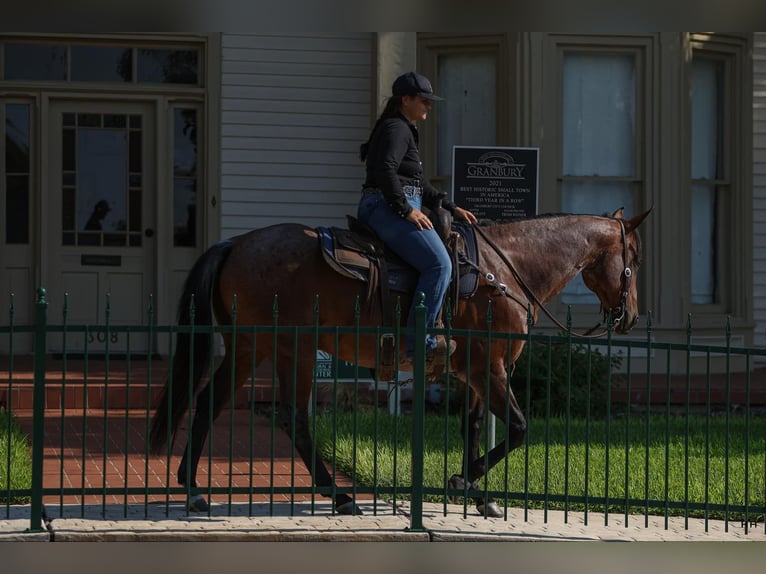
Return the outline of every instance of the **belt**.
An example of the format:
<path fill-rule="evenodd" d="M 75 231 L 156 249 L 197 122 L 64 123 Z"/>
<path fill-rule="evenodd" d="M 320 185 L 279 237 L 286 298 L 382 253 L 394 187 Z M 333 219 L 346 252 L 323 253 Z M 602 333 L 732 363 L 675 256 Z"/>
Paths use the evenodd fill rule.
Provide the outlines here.
<path fill-rule="evenodd" d="M 402 190 L 405 196 L 410 198 L 422 196 L 422 187 L 418 186 L 406 185 L 407 186 L 402 186 Z M 382 193 L 381 188 L 370 187 L 362 188 L 362 195 L 364 196 Z"/>
<path fill-rule="evenodd" d="M 422 187 L 418 186 L 409 185 L 401 187 L 405 196 L 411 198 L 418 197 L 422 197 Z"/>

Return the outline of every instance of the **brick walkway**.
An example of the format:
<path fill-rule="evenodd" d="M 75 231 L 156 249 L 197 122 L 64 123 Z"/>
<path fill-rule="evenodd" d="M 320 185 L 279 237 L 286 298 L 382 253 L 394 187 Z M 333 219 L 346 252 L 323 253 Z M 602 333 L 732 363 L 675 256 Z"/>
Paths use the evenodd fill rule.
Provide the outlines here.
<path fill-rule="evenodd" d="M 127 494 L 119 490 L 130 489 L 177 487 L 176 474 L 186 440 L 185 424 L 180 430 L 171 456 L 146 456 L 146 411 L 118 410 L 105 411 L 68 409 L 63 415 L 49 410 L 45 425 L 44 466 L 43 488 L 60 489 L 118 489 L 116 494 L 65 494 L 45 497 L 44 504 L 54 510 L 63 503 L 73 509 L 81 505 L 142 504 L 185 500 L 183 494 Z M 252 441 L 250 412 L 242 409 L 223 412 L 214 425 L 212 433 L 212 453 L 209 440 L 204 448 L 198 471 L 198 482 L 202 488 L 256 487 L 311 487 L 312 483 L 308 470 L 301 460 L 292 456 L 289 436 L 280 430 L 272 431 L 270 418 L 263 416 L 252 416 Z M 221 503 L 248 501 L 248 494 L 214 494 L 211 501 Z M 260 494 L 253 497 L 254 501 L 286 502 L 293 498 L 290 494 Z M 16 416 L 25 433 L 32 434 L 32 412 L 16 412 Z M 337 476 L 337 484 L 349 487 L 350 483 L 344 476 Z M 310 500 L 311 495 L 294 495 L 296 501 Z"/>

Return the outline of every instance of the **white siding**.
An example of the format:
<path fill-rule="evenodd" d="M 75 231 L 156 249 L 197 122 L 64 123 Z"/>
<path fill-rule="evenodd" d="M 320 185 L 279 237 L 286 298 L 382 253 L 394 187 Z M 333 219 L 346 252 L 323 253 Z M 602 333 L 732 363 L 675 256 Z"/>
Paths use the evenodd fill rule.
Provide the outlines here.
<path fill-rule="evenodd" d="M 256 228 L 287 221 L 316 225 L 345 225 L 345 214 L 354 214 L 365 172 L 358 158 L 359 145 L 367 138 L 373 111 L 374 63 L 372 53 L 375 38 L 371 33 L 356 34 L 272 36 L 224 34 L 222 40 L 221 209 L 221 237 L 225 238 Z"/>
<path fill-rule="evenodd" d="M 753 79 L 754 83 L 753 112 L 753 217 L 754 281 L 753 288 L 755 329 L 754 344 L 758 346 L 766 346 L 766 32 L 754 33 L 754 70 Z"/>

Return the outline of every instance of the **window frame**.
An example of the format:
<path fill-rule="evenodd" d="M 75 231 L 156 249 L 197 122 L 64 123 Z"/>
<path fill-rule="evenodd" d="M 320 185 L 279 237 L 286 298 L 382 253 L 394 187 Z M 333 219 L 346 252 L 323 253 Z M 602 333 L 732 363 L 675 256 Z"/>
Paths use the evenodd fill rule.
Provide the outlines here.
<path fill-rule="evenodd" d="M 543 49 L 544 70 L 541 74 L 544 85 L 552 86 L 544 93 L 543 117 L 553 118 L 553 124 L 545 124 L 545 144 L 541 159 L 541 175 L 540 212 L 561 212 L 563 203 L 563 186 L 566 181 L 612 181 L 629 183 L 634 199 L 633 212 L 626 211 L 626 216 L 631 217 L 642 212 L 652 204 L 655 158 L 651 148 L 655 135 L 655 111 L 653 100 L 656 96 L 656 85 L 652 66 L 655 62 L 656 39 L 653 35 L 623 36 L 549 34 L 546 38 Z M 564 174 L 563 125 L 564 115 L 563 86 L 564 58 L 565 52 L 623 55 L 632 55 L 635 59 L 635 99 L 634 172 L 632 176 L 585 176 Z M 600 317 L 601 306 L 597 303 L 565 303 L 561 294 L 551 303 L 552 311 L 558 316 L 565 316 L 570 309 L 574 328 L 591 328 L 596 317 Z M 652 307 L 647 303 L 653 300 L 648 275 L 655 275 L 655 268 L 651 261 L 645 263 L 639 275 L 639 309 L 643 311 Z M 646 231 L 648 224 L 641 227 L 643 244 L 647 250 Z M 542 317 L 540 324 L 549 327 L 554 325 Z M 619 208 L 628 206 L 615 205 L 613 211 Z"/>
<path fill-rule="evenodd" d="M 696 326 L 708 327 L 724 324 L 728 316 L 736 324 L 752 323 L 752 218 L 747 207 L 751 195 L 752 143 L 748 141 L 752 136 L 752 92 L 751 75 L 746 73 L 744 68 L 749 47 L 747 38 L 720 34 L 690 33 L 686 39 L 686 52 L 688 56 L 688 69 L 686 74 L 688 131 L 688 159 L 684 189 L 687 207 L 692 203 L 692 183 L 712 184 L 726 193 L 726 209 L 716 237 L 716 267 L 718 271 L 716 281 L 717 300 L 711 303 L 693 303 L 691 299 L 691 228 L 694 224 L 690 217 L 686 255 L 689 262 L 687 273 L 688 290 L 686 303 Z M 692 103 L 691 90 L 691 67 L 697 54 L 703 59 L 719 62 L 723 65 L 722 84 L 720 92 L 721 102 L 722 174 L 714 180 L 694 179 L 691 172 L 692 137 L 691 128 Z"/>

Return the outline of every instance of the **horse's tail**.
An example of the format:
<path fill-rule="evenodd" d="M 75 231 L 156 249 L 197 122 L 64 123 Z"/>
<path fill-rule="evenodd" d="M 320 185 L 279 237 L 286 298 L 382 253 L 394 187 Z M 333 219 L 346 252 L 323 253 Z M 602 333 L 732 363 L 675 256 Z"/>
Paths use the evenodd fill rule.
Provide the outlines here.
<path fill-rule="evenodd" d="M 211 332 L 195 332 L 193 342 L 194 347 L 193 368 L 191 374 L 189 367 L 192 344 L 192 337 L 190 332 L 178 332 L 172 368 L 172 379 L 168 379 L 163 389 L 151 423 L 149 438 L 149 451 L 153 454 L 160 454 L 169 436 L 172 444 L 179 425 L 199 384 L 203 374 L 208 367 Z M 213 311 L 211 299 L 220 269 L 234 245 L 231 241 L 222 241 L 209 248 L 196 262 L 186 279 L 178 307 L 178 325 L 191 325 L 192 296 L 194 299 L 194 326 L 209 326 L 213 324 Z"/>

